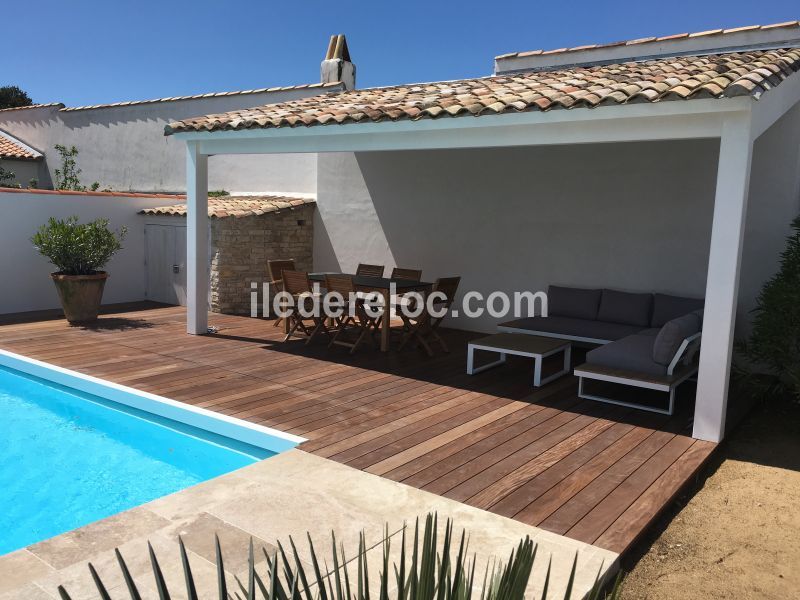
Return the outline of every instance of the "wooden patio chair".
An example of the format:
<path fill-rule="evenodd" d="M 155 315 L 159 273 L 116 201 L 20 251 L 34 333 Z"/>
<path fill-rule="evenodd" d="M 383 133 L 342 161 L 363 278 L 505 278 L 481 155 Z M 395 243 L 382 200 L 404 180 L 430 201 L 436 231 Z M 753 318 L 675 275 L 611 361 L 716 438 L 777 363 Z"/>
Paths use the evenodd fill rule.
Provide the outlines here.
<path fill-rule="evenodd" d="M 449 312 L 460 283 L 460 277 L 451 277 L 447 278 L 441 278 L 436 281 L 430 293 L 441 292 L 445 298 L 438 299 L 435 304 L 436 312 L 444 311 L 444 315 L 435 317 L 429 312 L 427 303 L 419 317 L 410 317 L 401 312 L 400 315 L 403 320 L 406 331 L 400 344 L 398 350 L 401 350 L 409 342 L 420 345 L 430 357 L 434 355 L 431 346 L 431 342 L 437 342 L 445 353 L 449 353 L 449 349 L 444 340 L 439 334 L 438 329 L 440 325 Z"/>
<path fill-rule="evenodd" d="M 385 267 L 382 265 L 377 265 L 363 264 L 363 263 L 358 265 L 356 272 L 356 276 L 371 277 L 375 277 L 380 278 L 384 276 Z"/>
<path fill-rule="evenodd" d="M 408 268 L 394 267 L 391 273 L 391 279 L 400 279 L 414 281 L 418 282 L 422 280 L 422 269 L 412 269 Z M 408 305 L 410 299 L 406 298 L 403 293 L 392 295 L 391 300 L 392 307 L 404 305 Z M 376 321 L 375 326 L 375 334 L 380 333 L 383 316 L 382 314 Z M 407 331 L 404 323 L 403 331 Z"/>
<path fill-rule="evenodd" d="M 356 289 L 351 276 L 347 275 L 326 275 L 326 293 L 339 293 L 344 299 L 344 314 L 335 321 L 335 330 L 329 346 L 338 345 L 350 348 L 350 354 L 354 354 L 360 344 L 367 340 L 374 344 L 369 334 L 377 320 L 376 316 L 372 318 L 366 311 L 363 298 L 359 298 L 356 293 Z M 349 328 L 354 328 L 358 335 L 354 341 L 348 341 L 340 338 Z"/>
<path fill-rule="evenodd" d="M 276 293 L 284 291 L 282 279 L 282 270 L 296 271 L 294 259 L 277 259 L 275 260 L 268 260 L 268 268 L 270 279 L 270 287 L 272 287 Z M 280 326 L 284 318 L 278 317 L 273 324 L 274 328 Z M 269 298 L 265 298 L 264 301 L 268 302 Z"/>
<path fill-rule="evenodd" d="M 422 269 L 412 269 L 406 268 L 394 267 L 391 274 L 391 279 L 402 279 L 414 281 L 420 282 L 422 278 Z"/>
<path fill-rule="evenodd" d="M 288 317 L 289 321 L 289 329 L 283 341 L 288 341 L 295 332 L 299 331 L 307 336 L 306 344 L 310 343 L 320 332 L 330 335 L 324 315 L 310 317 L 314 325 L 308 325 L 298 309 L 301 305 L 305 308 L 309 308 L 315 301 L 315 294 L 307 273 L 293 270 L 282 270 L 281 275 L 284 290 L 293 296 L 295 300 L 295 308 Z"/>

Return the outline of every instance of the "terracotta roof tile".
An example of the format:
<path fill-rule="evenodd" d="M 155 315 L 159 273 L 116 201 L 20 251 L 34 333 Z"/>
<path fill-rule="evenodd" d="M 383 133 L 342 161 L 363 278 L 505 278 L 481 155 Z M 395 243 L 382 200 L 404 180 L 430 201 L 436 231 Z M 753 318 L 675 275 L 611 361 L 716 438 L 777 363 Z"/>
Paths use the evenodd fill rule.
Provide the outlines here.
<path fill-rule="evenodd" d="M 593 44 L 547 50 L 542 49 L 519 52 L 509 52 L 495 57 L 496 61 L 509 58 L 534 56 L 544 54 L 549 55 L 563 53 L 578 52 L 584 50 L 590 50 L 622 45 L 635 45 L 659 41 L 670 41 L 688 38 L 695 38 L 720 35 L 735 34 L 750 31 L 766 31 L 784 28 L 795 28 L 800 26 L 800 21 L 796 20 L 766 25 L 751 25 L 740 27 L 724 29 L 715 29 L 697 32 L 675 34 L 671 35 L 643 37 L 637 39 L 600 44 Z"/>
<path fill-rule="evenodd" d="M 75 107 L 65 107 L 61 105 L 61 111 L 65 112 L 91 110 L 96 109 L 139 105 L 146 104 L 161 103 L 215 97 L 250 95 L 256 94 L 309 89 L 313 90 L 318 89 L 324 90 L 342 88 L 341 82 L 334 82 L 332 83 L 317 83 L 289 86 L 262 88 L 249 90 L 218 92 L 205 93 L 193 95 L 161 98 L 155 99 L 135 101 L 125 101 L 113 103 L 81 106 Z"/>
<path fill-rule="evenodd" d="M 43 104 L 34 104 L 26 106 L 0 109 L 0 112 L 4 112 L 24 110 L 52 107 L 62 109 L 65 105 L 61 103 L 45 103 Z"/>
<path fill-rule="evenodd" d="M 346 91 L 174 122 L 165 128 L 167 134 L 176 132 L 311 126 L 338 124 L 425 119 L 573 108 L 634 102 L 700 98 L 719 98 L 748 95 L 757 97 L 800 69 L 800 47 L 775 50 L 753 50 L 712 55 L 671 57 L 606 65 L 574 67 L 463 80 Z"/>
<path fill-rule="evenodd" d="M 8 159 L 37 160 L 42 158 L 42 154 L 34 150 L 16 138 L 3 131 L 0 131 L 0 158 Z"/>
<path fill-rule="evenodd" d="M 208 201 L 208 216 L 214 218 L 221 218 L 230 217 L 237 218 L 261 215 L 271 213 L 277 213 L 283 210 L 291 210 L 295 208 L 317 202 L 312 198 L 305 198 L 271 195 L 263 196 L 236 196 L 210 197 Z M 144 209 L 138 214 L 173 216 L 186 216 L 187 212 L 185 203 L 161 207 Z"/>

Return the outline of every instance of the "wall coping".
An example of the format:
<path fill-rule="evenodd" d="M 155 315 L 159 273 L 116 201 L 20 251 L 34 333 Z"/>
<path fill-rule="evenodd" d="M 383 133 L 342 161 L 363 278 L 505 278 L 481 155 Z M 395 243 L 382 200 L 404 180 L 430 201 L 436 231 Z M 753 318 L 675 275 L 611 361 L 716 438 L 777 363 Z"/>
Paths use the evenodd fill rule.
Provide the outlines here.
<path fill-rule="evenodd" d="M 52 195 L 85 196 L 118 197 L 145 198 L 160 198 L 178 200 L 186 200 L 185 194 L 163 194 L 151 193 L 117 192 L 85 191 L 58 190 L 37 189 L 27 188 L 4 188 L 0 187 L 0 193 L 22 193 Z"/>

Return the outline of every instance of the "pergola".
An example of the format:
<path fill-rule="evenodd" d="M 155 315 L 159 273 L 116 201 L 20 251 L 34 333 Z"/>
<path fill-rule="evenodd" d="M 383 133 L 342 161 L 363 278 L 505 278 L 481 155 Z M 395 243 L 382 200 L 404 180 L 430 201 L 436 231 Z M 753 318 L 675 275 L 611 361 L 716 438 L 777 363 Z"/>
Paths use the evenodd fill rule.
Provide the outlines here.
<path fill-rule="evenodd" d="M 188 249 L 188 333 L 206 334 L 208 285 L 207 171 L 209 155 L 231 154 L 358 152 L 401 150 L 485 148 L 716 138 L 720 144 L 705 298 L 706 306 L 702 336 L 693 437 L 718 442 L 724 435 L 730 371 L 753 142 L 800 100 L 800 74 L 786 74 L 777 85 L 764 86 L 759 93 L 735 96 L 699 94 L 688 100 L 599 104 L 596 108 L 578 108 L 543 111 L 534 106 L 524 110 L 468 112 L 434 118 L 385 117 L 359 120 L 334 118 L 314 125 L 281 117 L 283 126 L 259 119 L 258 111 L 249 120 L 241 114 L 211 116 L 197 123 L 182 122 L 171 129 L 175 136 L 187 142 Z M 303 106 L 313 106 L 314 101 L 328 106 L 339 97 L 342 105 L 350 105 L 357 90 L 302 100 Z M 276 106 L 283 115 L 286 107 Z"/>

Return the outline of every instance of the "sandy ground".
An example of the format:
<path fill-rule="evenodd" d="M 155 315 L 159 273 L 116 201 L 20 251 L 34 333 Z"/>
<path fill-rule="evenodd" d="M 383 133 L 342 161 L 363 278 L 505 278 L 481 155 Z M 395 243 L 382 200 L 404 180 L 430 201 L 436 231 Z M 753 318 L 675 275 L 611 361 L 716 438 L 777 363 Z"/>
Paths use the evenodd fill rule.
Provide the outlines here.
<path fill-rule="evenodd" d="M 628 574 L 623 588 L 622 599 L 674 600 L 679 599 L 779 599 L 800 598 L 800 405 L 777 401 L 771 404 L 756 407 L 731 435 L 704 473 L 706 478 L 667 515 L 649 538 L 642 541 L 623 568 Z"/>

